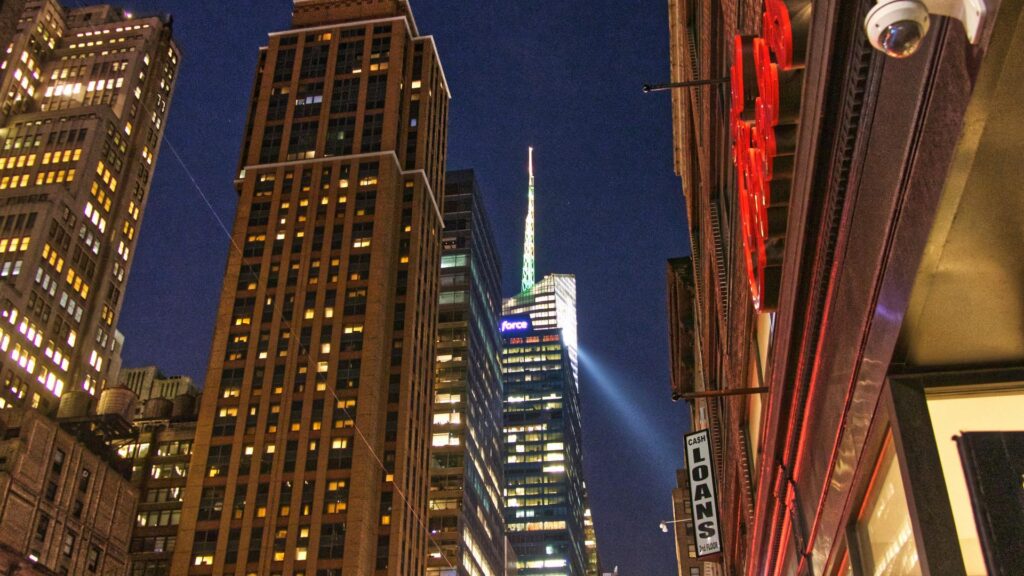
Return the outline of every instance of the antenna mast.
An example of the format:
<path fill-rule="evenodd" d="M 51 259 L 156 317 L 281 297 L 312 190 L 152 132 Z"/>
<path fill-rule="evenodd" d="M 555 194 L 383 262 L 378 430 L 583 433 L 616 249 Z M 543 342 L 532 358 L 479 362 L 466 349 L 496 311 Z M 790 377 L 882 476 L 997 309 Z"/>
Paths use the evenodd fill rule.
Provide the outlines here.
<path fill-rule="evenodd" d="M 535 195 L 533 165 L 533 147 L 529 147 L 529 172 L 528 205 L 524 243 L 522 278 L 522 292 L 531 291 L 535 284 L 535 210 L 534 201 Z"/>

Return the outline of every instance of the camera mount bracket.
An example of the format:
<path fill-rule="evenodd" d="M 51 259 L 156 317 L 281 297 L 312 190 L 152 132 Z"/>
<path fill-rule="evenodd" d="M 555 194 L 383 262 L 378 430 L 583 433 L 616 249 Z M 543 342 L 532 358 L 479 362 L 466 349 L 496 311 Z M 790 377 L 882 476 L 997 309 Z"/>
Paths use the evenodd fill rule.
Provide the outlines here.
<path fill-rule="evenodd" d="M 971 44 L 977 43 L 979 34 L 987 12 L 985 0 L 922 0 L 928 9 L 929 13 L 954 18 L 961 21 L 965 29 L 968 39 Z"/>

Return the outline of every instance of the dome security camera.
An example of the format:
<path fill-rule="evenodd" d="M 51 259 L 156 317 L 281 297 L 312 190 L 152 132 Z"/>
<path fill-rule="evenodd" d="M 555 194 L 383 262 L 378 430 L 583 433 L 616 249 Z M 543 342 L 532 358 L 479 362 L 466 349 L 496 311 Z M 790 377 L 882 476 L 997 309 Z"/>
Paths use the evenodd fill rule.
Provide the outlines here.
<path fill-rule="evenodd" d="M 915 53 L 928 31 L 930 23 L 930 15 L 937 15 L 955 18 L 963 23 L 969 42 L 975 43 L 986 12 L 985 0 L 877 0 L 877 4 L 867 14 L 864 24 L 866 34 L 872 46 L 891 57 L 898 58 L 906 58 Z"/>
<path fill-rule="evenodd" d="M 897 1 L 880 2 L 870 10 L 865 20 L 865 28 L 871 45 L 891 57 L 904 58 L 914 54 L 927 33 L 930 21 L 927 7 L 920 0 L 895 0 Z"/>

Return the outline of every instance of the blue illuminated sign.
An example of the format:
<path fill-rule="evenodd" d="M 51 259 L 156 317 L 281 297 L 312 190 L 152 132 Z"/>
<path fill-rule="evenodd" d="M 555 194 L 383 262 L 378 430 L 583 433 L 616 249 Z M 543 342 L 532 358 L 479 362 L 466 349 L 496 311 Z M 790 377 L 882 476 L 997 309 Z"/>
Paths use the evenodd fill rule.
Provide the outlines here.
<path fill-rule="evenodd" d="M 511 317 L 502 320 L 499 328 L 502 333 L 513 332 L 528 331 L 531 327 L 529 317 Z"/>

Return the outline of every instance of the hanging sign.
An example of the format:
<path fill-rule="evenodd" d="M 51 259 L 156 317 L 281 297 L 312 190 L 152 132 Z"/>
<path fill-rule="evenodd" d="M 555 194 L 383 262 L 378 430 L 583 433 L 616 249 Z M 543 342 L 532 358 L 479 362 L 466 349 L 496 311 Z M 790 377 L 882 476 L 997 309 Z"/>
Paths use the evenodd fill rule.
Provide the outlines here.
<path fill-rule="evenodd" d="M 712 459 L 710 435 L 709 430 L 702 430 L 685 436 L 686 462 L 689 484 L 695 549 L 698 558 L 721 553 L 723 549 L 717 502 L 717 490 L 715 485 Z"/>

